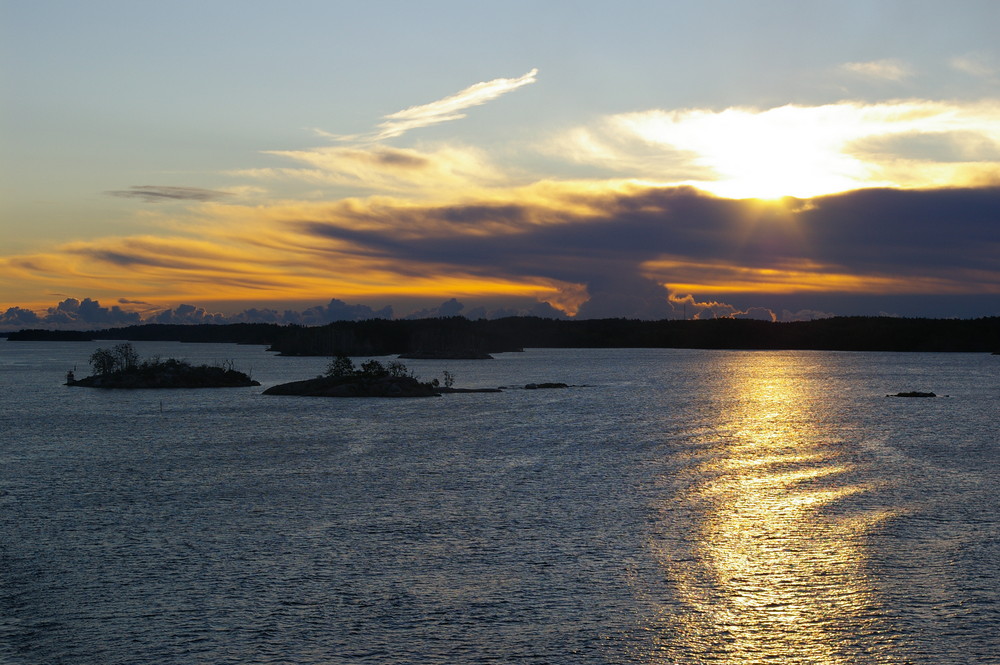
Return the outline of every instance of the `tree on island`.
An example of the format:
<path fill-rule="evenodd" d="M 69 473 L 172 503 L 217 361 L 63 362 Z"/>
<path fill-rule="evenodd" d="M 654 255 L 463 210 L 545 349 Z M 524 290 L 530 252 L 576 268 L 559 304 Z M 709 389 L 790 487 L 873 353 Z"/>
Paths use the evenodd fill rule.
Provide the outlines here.
<path fill-rule="evenodd" d="M 342 354 L 331 360 L 324 374 L 316 378 L 273 386 L 265 390 L 263 394 L 276 395 L 322 396 L 333 397 L 419 397 L 438 396 L 437 382 L 420 382 L 413 373 L 401 362 L 393 361 L 386 364 L 374 359 L 366 360 L 357 369 L 351 359 Z"/>
<path fill-rule="evenodd" d="M 398 378 L 405 377 L 416 378 L 415 374 L 407 368 L 405 364 L 398 361 L 392 361 L 385 365 L 378 361 L 373 359 L 363 362 L 359 369 L 355 368 L 353 361 L 345 355 L 337 355 L 328 365 L 325 376 L 334 378 L 353 377 L 361 377 L 376 378 L 387 377 Z"/>

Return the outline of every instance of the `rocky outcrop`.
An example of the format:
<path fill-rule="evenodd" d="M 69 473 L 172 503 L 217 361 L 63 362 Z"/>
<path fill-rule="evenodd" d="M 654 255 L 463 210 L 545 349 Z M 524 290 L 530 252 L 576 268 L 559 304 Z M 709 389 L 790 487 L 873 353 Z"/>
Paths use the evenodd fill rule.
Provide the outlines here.
<path fill-rule="evenodd" d="M 439 389 L 431 383 L 423 383 L 412 377 L 406 376 L 337 376 L 325 376 L 313 379 L 291 382 L 270 387 L 263 392 L 268 395 L 284 395 L 334 397 L 431 397 L 440 395 Z"/>

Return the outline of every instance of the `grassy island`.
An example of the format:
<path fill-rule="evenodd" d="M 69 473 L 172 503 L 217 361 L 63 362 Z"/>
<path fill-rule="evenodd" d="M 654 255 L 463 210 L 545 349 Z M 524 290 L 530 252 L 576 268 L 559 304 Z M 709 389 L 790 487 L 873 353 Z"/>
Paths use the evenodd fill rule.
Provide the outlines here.
<path fill-rule="evenodd" d="M 99 349 L 91 355 L 90 361 L 94 374 L 85 378 L 76 380 L 72 372 L 68 373 L 66 385 L 74 387 L 89 387 L 107 389 L 151 389 L 245 387 L 261 385 L 247 374 L 236 370 L 229 365 L 193 365 L 183 360 L 153 358 L 141 361 L 130 343 L 122 343 L 110 349 Z"/>

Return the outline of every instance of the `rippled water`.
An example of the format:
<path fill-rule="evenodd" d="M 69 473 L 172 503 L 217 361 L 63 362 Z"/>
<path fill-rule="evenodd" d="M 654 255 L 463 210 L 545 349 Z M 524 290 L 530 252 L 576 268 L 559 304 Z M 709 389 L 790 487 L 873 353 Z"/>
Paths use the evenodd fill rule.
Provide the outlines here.
<path fill-rule="evenodd" d="M 408 361 L 424 379 L 451 370 L 460 386 L 493 386 L 557 380 L 579 385 L 565 390 L 517 390 L 416 400 L 337 400 L 262 396 L 259 389 L 109 392 L 61 387 L 65 370 L 85 362 L 98 343 L 0 343 L 0 662 L 41 664 L 208 663 L 995 663 L 1000 662 L 1000 433 L 1000 357 L 977 354 L 891 354 L 658 350 L 533 350 L 488 361 Z M 275 358 L 258 347 L 137 343 L 139 352 L 207 361 L 230 359 L 267 385 L 321 373 L 323 358 Z M 935 391 L 940 399 L 885 398 L 903 390 Z"/>

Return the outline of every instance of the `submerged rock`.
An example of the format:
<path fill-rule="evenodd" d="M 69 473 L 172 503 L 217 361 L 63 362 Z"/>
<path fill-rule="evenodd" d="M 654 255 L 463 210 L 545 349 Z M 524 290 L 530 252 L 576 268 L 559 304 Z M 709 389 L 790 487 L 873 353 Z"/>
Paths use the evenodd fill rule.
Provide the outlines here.
<path fill-rule="evenodd" d="M 437 389 L 441 394 L 450 393 L 499 393 L 504 391 L 500 388 L 464 388 L 442 387 L 438 387 Z"/>

